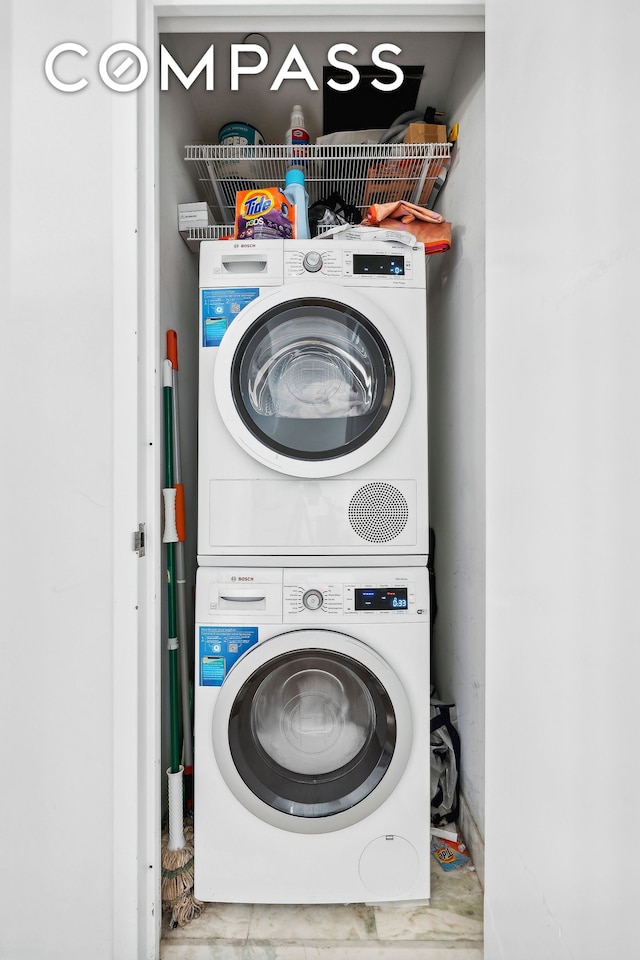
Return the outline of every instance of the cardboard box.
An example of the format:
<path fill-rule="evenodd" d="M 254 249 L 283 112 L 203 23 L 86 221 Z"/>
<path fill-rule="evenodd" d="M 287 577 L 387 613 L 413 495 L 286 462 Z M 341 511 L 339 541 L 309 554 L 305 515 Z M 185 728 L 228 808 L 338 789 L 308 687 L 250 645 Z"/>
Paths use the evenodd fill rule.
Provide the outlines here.
<path fill-rule="evenodd" d="M 447 129 L 445 124 L 432 124 L 421 122 L 410 123 L 404 138 L 404 143 L 447 143 Z"/>
<path fill-rule="evenodd" d="M 447 143 L 447 128 L 445 124 L 433 124 L 421 122 L 410 123 L 404 139 L 404 143 L 426 143 L 442 144 Z M 442 169 L 443 161 L 439 159 L 434 159 L 429 162 L 425 184 L 419 202 L 422 206 L 427 204 L 435 182 Z"/>
<path fill-rule="evenodd" d="M 197 252 L 199 248 L 199 241 L 189 241 L 188 237 L 190 228 L 195 228 L 211 226 L 215 223 L 211 210 L 206 202 L 194 202 L 190 203 L 182 203 L 178 204 L 178 228 L 181 235 L 186 244 L 192 251 Z"/>
<path fill-rule="evenodd" d="M 214 223 L 210 208 L 206 202 L 194 202 L 190 203 L 182 203 L 178 204 L 178 226 L 180 231 L 187 230 L 191 227 L 201 227 L 208 226 Z"/>

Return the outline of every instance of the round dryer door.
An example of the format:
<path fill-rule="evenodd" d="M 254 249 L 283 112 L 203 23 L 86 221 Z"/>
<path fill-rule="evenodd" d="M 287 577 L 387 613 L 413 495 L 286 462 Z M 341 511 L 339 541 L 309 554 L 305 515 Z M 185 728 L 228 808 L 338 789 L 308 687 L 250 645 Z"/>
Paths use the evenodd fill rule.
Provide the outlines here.
<path fill-rule="evenodd" d="M 379 806 L 391 793 L 405 770 L 412 739 L 411 711 L 403 686 L 390 666 L 372 648 L 346 635 L 324 630 L 302 630 L 285 633 L 252 647 L 235 665 L 221 687 L 214 711 L 212 733 L 214 754 L 223 778 L 242 806 L 264 821 L 293 832 L 318 833 L 334 831 L 358 822 Z"/>
<path fill-rule="evenodd" d="M 376 456 L 395 435 L 406 413 L 410 390 L 410 367 L 402 341 L 390 320 L 370 301 L 355 291 L 312 282 L 293 284 L 246 307 L 224 336 L 216 359 L 215 388 L 217 405 L 229 431 L 255 459 L 280 472 L 302 477 L 334 476 L 356 468 Z M 340 295 L 340 299 L 326 296 L 329 290 Z"/>

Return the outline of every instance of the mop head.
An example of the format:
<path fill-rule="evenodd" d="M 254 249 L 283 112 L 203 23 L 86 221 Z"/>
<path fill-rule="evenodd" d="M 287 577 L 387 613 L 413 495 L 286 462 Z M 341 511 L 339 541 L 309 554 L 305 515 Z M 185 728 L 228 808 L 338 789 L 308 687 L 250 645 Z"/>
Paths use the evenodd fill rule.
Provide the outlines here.
<path fill-rule="evenodd" d="M 185 845 L 178 850 L 168 850 L 169 832 L 165 831 L 162 836 L 162 897 L 163 907 L 171 911 L 170 927 L 184 926 L 201 915 L 204 904 L 193 896 L 194 875 L 193 828 L 191 824 L 185 821 L 184 829 Z"/>

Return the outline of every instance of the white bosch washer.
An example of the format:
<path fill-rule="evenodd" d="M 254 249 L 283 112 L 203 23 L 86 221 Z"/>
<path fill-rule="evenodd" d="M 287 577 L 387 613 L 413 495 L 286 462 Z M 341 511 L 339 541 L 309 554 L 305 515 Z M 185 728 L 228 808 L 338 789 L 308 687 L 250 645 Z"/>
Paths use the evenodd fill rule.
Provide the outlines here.
<path fill-rule="evenodd" d="M 363 564 L 378 556 L 398 558 L 393 562 L 423 564 L 428 554 L 427 439 L 427 375 L 425 258 L 423 246 L 397 242 L 269 241 L 204 241 L 200 253 L 199 471 L 198 561 L 205 566 L 229 561 L 317 564 L 348 556 Z"/>
<path fill-rule="evenodd" d="M 430 844 L 429 594 L 426 568 L 227 568 L 202 567 L 197 571 L 196 610 L 195 770 L 195 895 L 204 901 L 260 903 L 338 903 L 428 899 Z"/>

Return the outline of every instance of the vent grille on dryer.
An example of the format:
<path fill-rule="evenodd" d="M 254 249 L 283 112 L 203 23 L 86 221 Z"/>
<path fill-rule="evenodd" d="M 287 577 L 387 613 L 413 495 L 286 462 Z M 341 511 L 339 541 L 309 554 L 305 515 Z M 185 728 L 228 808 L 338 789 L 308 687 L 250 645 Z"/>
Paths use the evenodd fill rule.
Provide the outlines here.
<path fill-rule="evenodd" d="M 395 538 L 403 531 L 408 519 L 409 511 L 406 499 L 399 489 L 389 484 L 379 482 L 367 484 L 358 489 L 351 499 L 349 506 L 349 520 L 354 531 L 365 540 L 376 543 L 387 542 Z"/>

